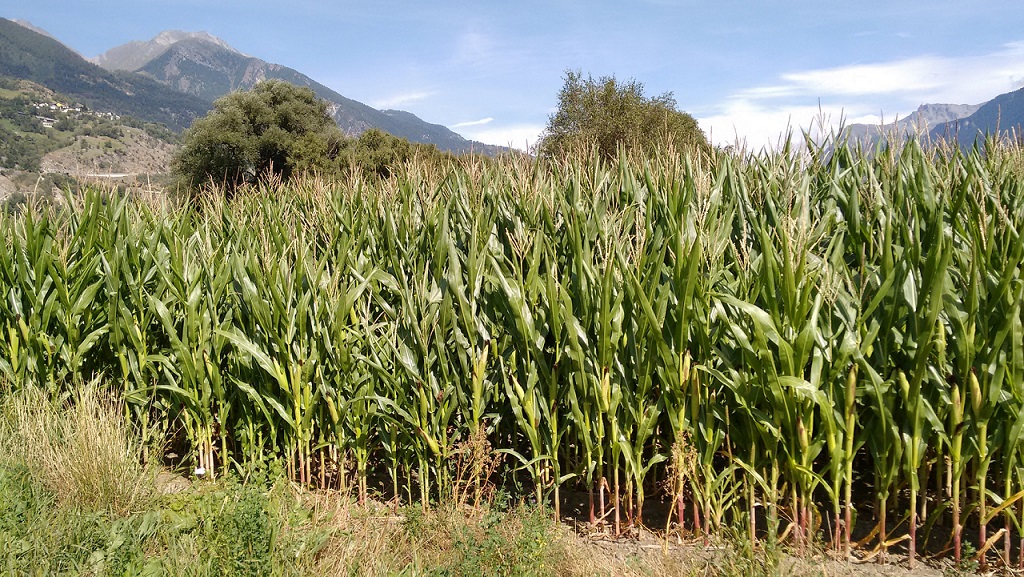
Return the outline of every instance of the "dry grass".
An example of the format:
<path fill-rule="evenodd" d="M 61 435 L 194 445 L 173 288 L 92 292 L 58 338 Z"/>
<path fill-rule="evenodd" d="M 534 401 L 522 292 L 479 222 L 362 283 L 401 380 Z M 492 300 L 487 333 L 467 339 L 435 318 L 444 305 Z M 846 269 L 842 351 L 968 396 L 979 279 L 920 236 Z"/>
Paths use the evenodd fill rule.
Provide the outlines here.
<path fill-rule="evenodd" d="M 389 507 L 370 501 L 365 505 L 359 506 L 350 497 L 336 493 L 310 493 L 299 491 L 296 496 L 312 514 L 310 522 L 313 528 L 330 531 L 331 536 L 320 551 L 313 568 L 316 575 L 393 575 L 415 562 L 418 553 L 413 550 L 404 530 L 405 517 L 394 512 Z"/>
<path fill-rule="evenodd" d="M 55 497 L 61 506 L 122 516 L 144 510 L 155 497 L 154 480 L 158 470 L 155 465 L 143 465 L 141 459 L 144 449 L 138 435 L 127 426 L 119 405 L 104 394 L 95 382 L 77 389 L 65 407 L 51 401 L 42 390 L 27 388 L 9 397 L 3 405 L 5 418 L 0 423 L 0 448 L 12 462 L 24 463 Z"/>
<path fill-rule="evenodd" d="M 632 539 L 606 539 L 578 535 L 570 527 L 553 522 L 548 510 L 523 504 L 509 506 L 488 481 L 497 457 L 482 435 L 465 440 L 452 464 L 451 494 L 442 503 L 424 511 L 418 504 L 404 507 L 370 500 L 361 505 L 350 493 L 312 492 L 283 481 L 265 489 L 234 484 L 230 480 L 198 484 L 187 493 L 162 500 L 153 491 L 154 467 L 140 464 L 141 445 L 138 433 L 123 425 L 122 409 L 93 384 L 82 386 L 67 403 L 52 403 L 44 392 L 30 388 L 8 396 L 0 408 L 0 466 L 23 463 L 57 501 L 51 523 L 68 527 L 89 527 L 81 512 L 97 511 L 119 516 L 150 515 L 174 503 L 176 523 L 157 526 L 149 537 L 134 533 L 132 522 L 109 530 L 130 530 L 122 536 L 129 547 L 74 540 L 80 529 L 68 529 L 49 535 L 40 525 L 27 535 L 59 552 L 73 550 L 88 557 L 87 547 L 130 549 L 140 563 L 158 563 L 173 574 L 215 574 L 218 567 L 238 567 L 226 545 L 243 545 L 276 536 L 265 560 L 285 574 L 368 576 L 441 574 L 453 576 L 526 575 L 591 576 L 760 575 L 836 575 L 812 564 L 780 566 L 764 553 L 742 550 L 742 538 L 705 549 L 692 542 L 664 547 L 659 537 L 644 531 Z M 262 525 L 253 512 L 265 511 Z M 9 559 L 30 561 L 16 555 Z"/>

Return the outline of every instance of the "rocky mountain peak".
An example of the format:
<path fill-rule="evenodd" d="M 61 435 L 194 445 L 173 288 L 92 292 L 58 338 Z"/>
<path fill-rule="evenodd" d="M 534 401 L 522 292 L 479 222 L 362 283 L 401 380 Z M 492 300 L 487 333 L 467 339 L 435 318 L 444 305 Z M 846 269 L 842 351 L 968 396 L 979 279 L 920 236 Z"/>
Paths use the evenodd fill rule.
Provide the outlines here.
<path fill-rule="evenodd" d="M 243 55 L 244 54 L 232 47 L 225 41 L 204 31 L 191 32 L 176 30 L 169 30 L 162 32 L 152 39 L 150 42 L 156 45 L 167 47 L 187 39 L 209 42 L 227 50 Z"/>
<path fill-rule="evenodd" d="M 115 47 L 100 55 L 90 60 L 94 63 L 108 70 L 116 70 L 137 71 L 151 61 L 159 56 L 178 43 L 189 40 L 212 44 L 241 56 L 246 56 L 223 40 L 204 31 L 194 32 L 175 30 L 168 30 L 160 33 L 149 41 L 134 41 Z"/>
<path fill-rule="evenodd" d="M 961 118 L 965 118 L 971 115 L 981 107 L 981 104 L 976 105 L 956 104 L 943 104 L 931 103 L 922 105 L 913 113 L 907 117 L 908 124 L 923 127 L 926 131 L 930 130 L 939 125 Z"/>
<path fill-rule="evenodd" d="M 864 124 L 853 124 L 845 127 L 844 134 L 853 141 L 861 143 L 871 148 L 882 138 L 904 138 L 925 135 L 936 128 L 950 122 L 969 117 L 983 105 L 950 104 L 942 103 L 927 103 L 921 105 L 913 112 L 883 126 Z"/>
<path fill-rule="evenodd" d="M 266 79 L 278 79 L 300 86 L 308 86 L 321 98 L 328 102 L 333 118 L 347 135 L 355 136 L 370 128 L 378 128 L 393 135 L 415 142 L 433 144 L 441 149 L 458 153 L 471 151 L 497 155 L 506 149 L 467 140 L 444 126 L 426 122 L 411 113 L 399 111 L 381 111 L 346 97 L 296 70 L 243 54 L 220 39 L 206 32 L 189 32 L 177 30 L 168 30 L 147 41 L 134 41 L 113 48 L 91 61 L 110 71 L 129 71 L 211 104 L 219 98 L 236 90 L 245 90 Z"/>

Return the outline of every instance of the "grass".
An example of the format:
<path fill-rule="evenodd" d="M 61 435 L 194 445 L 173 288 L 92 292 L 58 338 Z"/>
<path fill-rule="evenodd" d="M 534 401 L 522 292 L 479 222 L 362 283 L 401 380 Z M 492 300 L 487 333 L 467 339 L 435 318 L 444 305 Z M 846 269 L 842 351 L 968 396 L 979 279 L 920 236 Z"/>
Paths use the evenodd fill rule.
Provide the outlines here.
<path fill-rule="evenodd" d="M 172 495 L 159 495 L 154 487 L 155 466 L 141 463 L 147 451 L 138 432 L 126 428 L 117 403 L 110 402 L 96 384 L 84 385 L 72 400 L 52 402 L 43 391 L 28 388 L 4 400 L 0 429 L 0 568 L 11 573 L 226 575 L 329 574 L 367 575 L 424 574 L 463 575 L 556 574 L 549 548 L 555 532 L 546 512 L 531 507 L 478 507 L 468 516 L 455 506 L 426 513 L 418 506 L 394 510 L 381 504 L 358 506 L 348 495 L 301 491 L 286 481 L 281 473 L 266 472 L 249 479 L 229 478 L 214 482 L 194 483 L 191 489 Z"/>
<path fill-rule="evenodd" d="M 7 397 L 0 409 L 0 571 L 11 574 L 168 575 L 436 575 L 440 576 L 569 575 L 780 575 L 778 557 L 746 546 L 737 538 L 718 551 L 713 562 L 674 553 L 668 555 L 628 544 L 592 543 L 551 521 L 550 510 L 535 505 L 510 501 L 507 493 L 490 491 L 478 500 L 471 474 L 457 481 L 450 499 L 425 510 L 418 505 L 402 506 L 371 500 L 361 505 L 349 494 L 304 490 L 286 480 L 282 471 L 264 471 L 247 479 L 231 477 L 211 482 L 194 480 L 189 488 L 176 494 L 159 494 L 152 481 L 159 467 L 141 463 L 149 450 L 138 431 L 125 427 L 120 408 L 96 382 L 81 387 L 74 398 L 52 401 L 44 392 L 29 388 Z M 464 471 L 492 461 L 478 445 L 471 445 Z"/>
<path fill-rule="evenodd" d="M 4 454 L 27 469 L 56 498 L 58 506 L 107 513 L 123 516 L 145 509 L 156 495 L 152 485 L 158 468 L 152 464 L 142 464 L 147 449 L 139 441 L 139 436 L 129 429 L 121 415 L 121 408 L 106 398 L 95 383 L 77 389 L 73 397 L 66 402 L 69 408 L 48 401 L 44 393 L 35 389 L 26 389 L 17 401 L 9 403 L 4 424 Z M 123 479 L 133 479 L 132 483 L 125 483 Z"/>

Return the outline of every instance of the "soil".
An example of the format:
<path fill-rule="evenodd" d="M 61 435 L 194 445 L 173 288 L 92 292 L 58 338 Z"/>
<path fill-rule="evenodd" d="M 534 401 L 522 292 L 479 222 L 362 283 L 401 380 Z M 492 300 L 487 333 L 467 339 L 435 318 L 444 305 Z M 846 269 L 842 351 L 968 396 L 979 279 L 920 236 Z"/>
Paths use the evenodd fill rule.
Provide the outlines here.
<path fill-rule="evenodd" d="M 664 543 L 660 536 L 645 531 L 642 536 L 614 539 L 590 535 L 576 535 L 586 555 L 598 560 L 597 566 L 620 566 L 646 568 L 638 573 L 698 575 L 733 574 L 753 573 L 757 559 L 743 558 L 726 545 L 704 545 L 700 540 Z M 883 564 L 876 559 L 864 561 L 855 553 L 855 558 L 849 561 L 838 559 L 829 554 L 818 553 L 807 557 L 796 557 L 782 553 L 777 570 L 768 573 L 788 576 L 859 577 L 938 577 L 971 573 L 955 571 L 948 560 L 935 561 L 919 560 L 914 569 L 910 570 L 905 556 L 890 554 Z M 759 565 L 759 575 L 769 568 Z M 1010 575 L 1015 573 L 1000 573 Z"/>
<path fill-rule="evenodd" d="M 724 574 L 748 574 L 754 569 L 746 570 L 744 564 L 763 562 L 768 557 L 763 550 L 755 551 L 753 556 L 735 551 L 742 544 L 734 538 L 713 539 L 708 543 L 689 532 L 683 539 L 671 534 L 667 542 L 663 539 L 667 508 L 655 498 L 648 501 L 644 508 L 645 524 L 654 530 L 644 528 L 624 530 L 625 536 L 615 538 L 610 524 L 594 529 L 589 526 L 589 514 L 586 494 L 563 493 L 563 521 L 590 556 L 607 559 L 613 565 L 639 566 L 649 568 L 638 573 L 698 575 L 717 574 L 720 568 Z M 998 554 L 989 552 L 989 564 L 996 568 L 985 573 L 974 573 L 969 563 L 956 568 L 948 551 L 935 551 L 935 556 L 918 556 L 914 569 L 910 570 L 905 549 L 898 545 L 891 547 L 883 560 L 868 545 L 854 549 L 851 559 L 847 560 L 838 552 L 822 550 L 827 544 L 818 544 L 813 552 L 803 555 L 780 554 L 778 570 L 768 573 L 793 576 L 936 577 L 979 574 L 1024 576 L 1024 570 L 997 567 Z M 866 534 L 870 529 L 861 527 L 858 532 Z"/>
<path fill-rule="evenodd" d="M 154 486 L 160 494 L 166 495 L 179 493 L 188 490 L 191 486 L 189 480 L 179 475 L 174 474 L 167 471 L 162 471 L 155 477 Z"/>
<path fill-rule="evenodd" d="M 0 201 L 18 192 L 18 186 L 5 175 L 0 175 Z"/>

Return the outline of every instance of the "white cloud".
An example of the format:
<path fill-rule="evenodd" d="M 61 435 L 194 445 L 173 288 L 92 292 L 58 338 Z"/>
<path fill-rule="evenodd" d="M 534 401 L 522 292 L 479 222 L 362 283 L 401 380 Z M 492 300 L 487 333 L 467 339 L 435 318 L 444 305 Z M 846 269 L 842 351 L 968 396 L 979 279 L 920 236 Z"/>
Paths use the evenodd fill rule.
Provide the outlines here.
<path fill-rule="evenodd" d="M 1024 75 L 1024 42 L 1013 42 L 990 54 L 960 57 L 922 56 L 891 61 L 843 66 L 785 73 L 773 84 L 746 88 L 735 92 L 700 118 L 700 124 L 717 144 L 733 144 L 738 137 L 754 148 L 776 145 L 787 128 L 792 128 L 796 134 L 813 128 L 819 115 L 823 115 L 827 127 L 837 127 L 841 118 L 848 123 L 878 123 L 883 119 L 890 123 L 897 115 L 904 116 L 924 103 L 980 103 L 1019 87 Z"/>
<path fill-rule="evenodd" d="M 794 85 L 772 85 L 768 86 L 761 86 L 744 89 L 731 96 L 735 98 L 761 100 L 759 99 L 779 98 L 798 95 L 800 91 L 799 87 Z"/>
<path fill-rule="evenodd" d="M 392 109 L 404 106 L 427 99 L 437 94 L 437 91 L 415 91 L 413 92 L 407 92 L 398 94 L 374 101 L 371 106 L 378 109 Z"/>
<path fill-rule="evenodd" d="M 914 100 L 925 98 L 933 102 L 979 103 L 1012 89 L 1024 72 L 1024 42 L 1014 42 L 993 53 L 973 56 L 955 57 L 923 56 L 887 62 L 851 65 L 783 74 L 784 86 L 800 93 L 811 93 L 818 96 L 835 95 L 892 95 Z"/>
<path fill-rule="evenodd" d="M 933 57 L 921 57 L 892 62 L 845 66 L 834 68 L 783 74 L 782 79 L 787 82 L 785 87 L 795 92 L 802 93 L 849 95 L 860 95 L 934 91 L 952 79 L 945 76 L 949 73 L 950 63 L 942 59 Z"/>
<path fill-rule="evenodd" d="M 487 124 L 495 120 L 491 117 L 481 119 L 472 121 L 461 122 L 450 126 L 449 128 L 454 129 L 475 126 L 479 126 Z"/>
<path fill-rule="evenodd" d="M 699 119 L 699 124 L 713 143 L 720 145 L 737 144 L 755 152 L 763 148 L 776 149 L 780 148 L 787 133 L 792 132 L 794 142 L 802 141 L 801 130 L 810 130 L 815 119 L 823 114 L 828 121 L 841 114 L 842 110 L 834 110 L 805 105 L 799 106 L 777 105 L 769 106 L 740 99 L 735 99 L 730 101 L 720 113 Z"/>
<path fill-rule="evenodd" d="M 499 146 L 508 146 L 521 150 L 527 151 L 536 144 L 541 133 L 544 129 L 544 125 L 524 124 L 512 124 L 495 126 L 489 125 L 485 128 L 466 127 L 470 129 L 459 131 L 462 136 L 468 139 Z"/>

